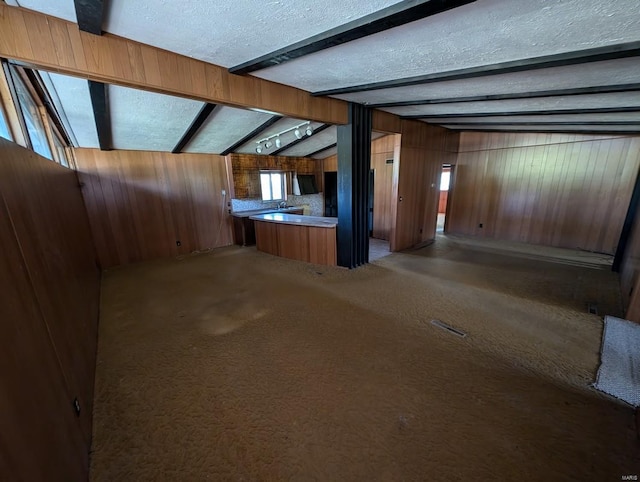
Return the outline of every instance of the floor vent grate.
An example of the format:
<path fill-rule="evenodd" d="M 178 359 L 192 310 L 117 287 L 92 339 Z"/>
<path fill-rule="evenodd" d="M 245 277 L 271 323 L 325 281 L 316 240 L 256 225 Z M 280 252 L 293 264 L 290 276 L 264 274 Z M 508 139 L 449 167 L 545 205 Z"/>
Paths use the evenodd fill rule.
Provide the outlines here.
<path fill-rule="evenodd" d="M 435 319 L 430 321 L 431 324 L 440 328 L 448 331 L 455 335 L 463 338 L 467 336 L 467 334 L 439 320 Z"/>

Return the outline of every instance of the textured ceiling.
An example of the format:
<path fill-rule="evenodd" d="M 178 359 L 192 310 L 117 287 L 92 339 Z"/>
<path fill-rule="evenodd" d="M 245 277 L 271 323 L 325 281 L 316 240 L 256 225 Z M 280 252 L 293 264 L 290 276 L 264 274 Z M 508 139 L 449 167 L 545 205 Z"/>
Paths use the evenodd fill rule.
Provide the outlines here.
<path fill-rule="evenodd" d="M 442 82 L 338 95 L 341 99 L 362 103 L 378 103 L 428 99 L 441 99 L 482 95 L 491 95 L 507 93 L 525 93 L 546 90 L 640 83 L 640 61 L 636 58 L 623 59 L 597 62 L 553 68 Z"/>
<path fill-rule="evenodd" d="M 213 153 L 218 154 L 234 144 L 248 134 L 272 117 L 272 115 L 258 112 L 221 106 L 218 106 L 210 115 L 191 141 L 184 150 L 185 152 L 202 153 Z"/>
<path fill-rule="evenodd" d="M 470 102 L 447 104 L 438 104 L 389 108 L 384 110 L 400 115 L 428 115 L 470 113 L 514 112 L 519 111 L 537 111 L 552 110 L 605 108 L 616 107 L 640 107 L 640 91 L 627 94 L 618 93 L 537 98 L 533 99 L 503 100 L 480 102 Z"/>
<path fill-rule="evenodd" d="M 303 157 L 307 155 L 329 146 L 337 142 L 337 129 L 334 125 L 324 130 L 307 138 L 302 142 L 282 152 L 282 155 L 289 156 L 298 156 Z"/>
<path fill-rule="evenodd" d="M 440 118 L 430 118 L 426 122 L 435 124 L 440 123 L 444 124 L 455 122 L 473 123 L 486 122 L 549 122 L 636 122 L 640 125 L 640 112 L 622 112 L 624 113 L 586 114 L 565 114 L 531 115 L 505 116 L 487 117 L 477 116 L 454 119 Z"/>
<path fill-rule="evenodd" d="M 399 0 L 325 0 L 321 2 L 292 0 L 272 0 L 267 2 L 252 0 L 191 0 L 184 2 L 161 0 L 110 0 L 109 13 L 105 27 L 105 31 L 223 66 L 229 67 L 338 26 L 399 2 Z M 51 0 L 34 0 L 43 3 Z M 68 2 L 72 0 L 57 0 Z"/>
<path fill-rule="evenodd" d="M 257 141 L 270 136 L 274 135 L 299 124 L 305 122 L 305 120 L 288 118 L 284 118 L 250 140 L 234 152 L 240 153 L 255 154 L 256 152 Z M 289 131 L 281 136 L 282 147 L 283 147 L 297 140 L 293 131 Z M 262 153 L 264 155 L 272 153 L 276 150 L 275 146 L 269 149 L 265 149 Z M 321 123 L 312 122 L 311 126 L 315 129 L 322 125 Z M 304 131 L 304 127 L 300 130 Z"/>
<path fill-rule="evenodd" d="M 337 154 L 337 147 L 334 146 L 323 150 L 312 156 L 313 158 L 318 159 L 323 159 Z M 389 135 L 386 133 L 372 131 L 372 140 Z"/>
<path fill-rule="evenodd" d="M 17 6 L 37 11 L 56 17 L 76 23 L 77 19 L 73 0 L 5 0 L 8 5 Z"/>
<path fill-rule="evenodd" d="M 195 117 L 203 106 L 202 102 L 118 86 L 110 86 L 108 92 L 113 142 L 113 147 L 117 149 L 145 150 L 154 151 L 171 151 L 181 138 Z"/>
<path fill-rule="evenodd" d="M 87 80 L 79 78 L 40 71 L 41 75 L 51 93 L 59 113 L 63 114 L 67 121 L 65 127 L 70 128 L 72 137 L 77 141 L 77 147 L 94 148 L 99 147 L 98 139 Z M 59 104 L 55 101 L 59 99 Z"/>
<path fill-rule="evenodd" d="M 257 76 L 313 92 L 435 73 L 640 41 L 640 10 L 638 0 L 478 0 L 473 3 L 252 73 Z M 229 68 L 393 5 L 400 0 L 328 0 L 321 2 L 239 0 L 235 1 L 191 0 L 185 3 L 165 0 L 107 1 L 102 30 Z M 491 95 L 516 94 L 554 90 L 640 84 L 640 58 L 634 57 L 466 79 L 336 95 L 345 100 L 370 104 Z M 556 126 L 552 129 L 592 131 L 614 128 L 640 131 L 640 113 L 528 115 L 481 117 L 487 113 L 640 107 L 639 91 L 618 93 L 562 95 L 524 99 L 436 103 L 383 109 L 401 115 L 425 115 L 474 114 L 474 118 L 456 118 L 456 130 L 462 121 L 488 125 L 497 122 L 576 122 L 576 126 Z M 117 148 L 171 150 L 199 111 L 202 103 L 126 89 L 110 88 L 114 144 Z M 270 118 L 265 114 L 218 106 L 184 150 L 191 152 L 221 152 Z M 83 110 L 89 104 L 85 85 L 58 76 L 54 84 L 79 145 L 97 145 L 95 127 Z M 19 5 L 75 22 L 74 0 L 6 0 L 10 5 Z M 294 156 L 334 143 L 335 129 L 328 129 L 283 152 Z M 305 120 L 283 119 L 235 152 L 255 152 L 256 140 Z M 622 122 L 638 122 L 633 126 L 578 125 L 585 122 Z M 454 126 L 452 119 L 441 118 L 440 124 Z M 512 124 L 505 127 L 525 131 L 521 125 Z"/>
<path fill-rule="evenodd" d="M 583 132 L 586 127 L 578 126 L 546 126 L 548 125 L 538 126 L 505 125 L 495 126 L 491 125 L 467 126 L 463 128 L 459 126 L 443 124 L 444 127 L 456 130 L 462 130 L 466 131 L 473 130 L 480 130 L 484 131 L 488 130 L 511 131 L 551 132 Z M 639 126 L 620 126 L 596 125 L 594 126 L 589 126 L 588 130 L 591 132 L 616 133 L 636 132 L 640 131 Z"/>
<path fill-rule="evenodd" d="M 640 40 L 640 17 L 637 0 L 568 0 L 560 1 L 538 0 L 479 0 L 474 3 L 421 20 L 257 72 L 258 76 L 311 91 L 317 91 L 339 87 L 394 79 L 462 68 L 591 48 L 636 40 Z"/>

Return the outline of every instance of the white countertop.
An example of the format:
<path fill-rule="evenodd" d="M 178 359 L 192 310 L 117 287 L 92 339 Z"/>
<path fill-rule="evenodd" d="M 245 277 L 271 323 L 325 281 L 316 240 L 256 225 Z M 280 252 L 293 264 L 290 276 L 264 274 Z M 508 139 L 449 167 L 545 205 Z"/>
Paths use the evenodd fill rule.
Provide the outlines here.
<path fill-rule="evenodd" d="M 338 219 L 334 217 L 309 216 L 283 213 L 269 213 L 267 214 L 255 215 L 250 217 L 251 220 L 258 221 L 262 221 L 285 224 L 305 226 L 313 227 L 334 228 L 338 225 Z"/>
<path fill-rule="evenodd" d="M 260 214 L 277 212 L 281 212 L 285 213 L 293 211 L 302 211 L 304 208 L 301 206 L 289 206 L 285 208 L 268 208 L 255 210 L 241 211 L 235 211 L 231 213 L 232 216 L 241 218 L 254 216 Z"/>

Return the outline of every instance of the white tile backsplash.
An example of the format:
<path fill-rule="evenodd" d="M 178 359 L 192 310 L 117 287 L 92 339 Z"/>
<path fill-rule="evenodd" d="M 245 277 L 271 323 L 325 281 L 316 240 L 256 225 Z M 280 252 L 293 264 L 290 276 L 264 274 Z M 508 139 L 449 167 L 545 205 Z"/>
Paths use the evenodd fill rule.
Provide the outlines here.
<path fill-rule="evenodd" d="M 286 202 L 288 206 L 294 206 L 309 207 L 305 210 L 305 214 L 315 216 L 323 216 L 324 212 L 324 204 L 323 193 L 300 195 L 288 195 Z M 232 211 L 235 212 L 261 209 L 265 209 L 273 207 L 277 207 L 277 202 L 265 202 L 260 199 L 231 199 Z"/>

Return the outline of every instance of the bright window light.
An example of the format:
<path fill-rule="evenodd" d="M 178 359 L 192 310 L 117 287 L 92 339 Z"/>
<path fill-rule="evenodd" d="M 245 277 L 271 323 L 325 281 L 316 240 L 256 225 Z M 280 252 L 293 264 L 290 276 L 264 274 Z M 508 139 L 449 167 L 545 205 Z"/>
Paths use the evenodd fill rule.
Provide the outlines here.
<path fill-rule="evenodd" d="M 450 182 L 450 178 L 451 172 L 449 171 L 443 171 L 442 173 L 440 186 L 440 190 L 443 191 L 447 191 L 449 190 Z"/>
<path fill-rule="evenodd" d="M 13 140 L 10 134 L 9 130 L 4 114 L 0 108 L 0 137 L 2 137 L 9 140 Z"/>
<path fill-rule="evenodd" d="M 285 174 L 279 171 L 265 171 L 260 173 L 260 177 L 262 200 L 267 201 L 281 201 L 286 199 Z"/>

